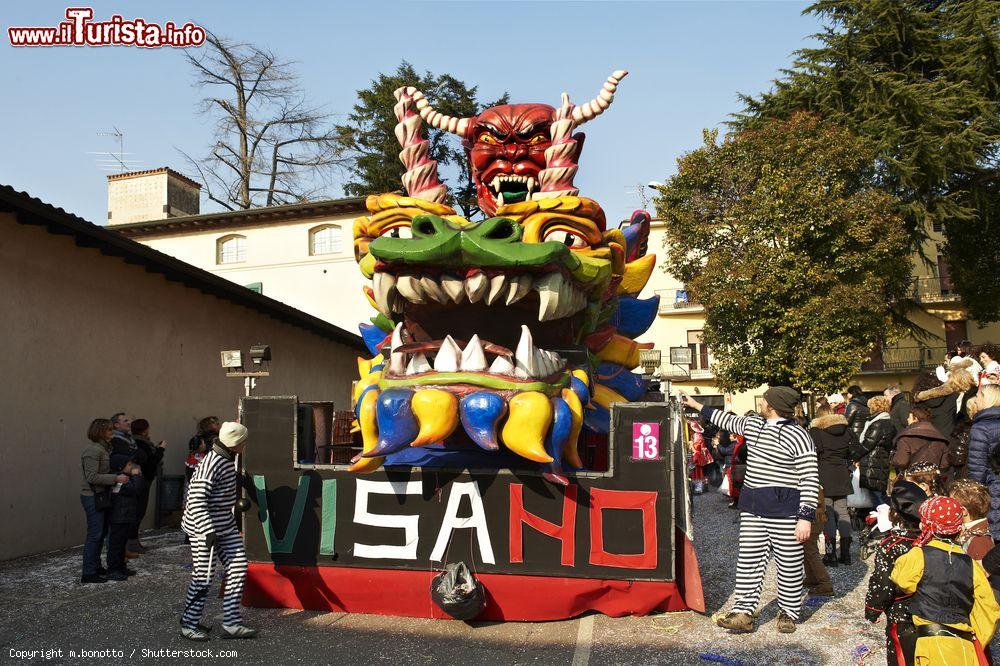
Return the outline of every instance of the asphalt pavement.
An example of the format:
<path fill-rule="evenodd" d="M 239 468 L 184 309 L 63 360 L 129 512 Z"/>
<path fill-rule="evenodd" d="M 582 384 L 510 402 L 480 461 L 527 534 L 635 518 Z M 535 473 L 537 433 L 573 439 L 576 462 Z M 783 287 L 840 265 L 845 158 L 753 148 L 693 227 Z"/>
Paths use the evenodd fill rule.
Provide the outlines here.
<path fill-rule="evenodd" d="M 807 601 L 805 619 L 793 635 L 777 634 L 773 565 L 767 579 L 758 629 L 750 635 L 734 635 L 714 626 L 709 615 L 730 605 L 735 568 L 737 512 L 726 507 L 727 497 L 712 493 L 694 498 L 695 541 L 710 614 L 683 612 L 644 617 L 611 618 L 594 614 L 567 621 L 536 623 L 479 623 L 276 609 L 244 609 L 247 624 L 260 629 L 260 637 L 251 641 L 212 640 L 206 643 L 190 643 L 177 634 L 190 567 L 187 548 L 179 531 L 153 532 L 142 537 L 150 552 L 132 563 L 139 573 L 127 582 L 92 585 L 79 584 L 81 548 L 0 563 L 0 663 L 142 663 L 166 660 L 179 663 L 217 661 L 221 663 L 314 664 L 571 664 L 577 666 L 620 664 L 726 664 L 730 666 L 770 664 L 884 664 L 884 625 L 869 625 L 863 618 L 863 602 L 869 564 L 861 563 L 830 570 L 838 596 Z M 205 619 L 221 625 L 221 602 L 212 595 Z"/>

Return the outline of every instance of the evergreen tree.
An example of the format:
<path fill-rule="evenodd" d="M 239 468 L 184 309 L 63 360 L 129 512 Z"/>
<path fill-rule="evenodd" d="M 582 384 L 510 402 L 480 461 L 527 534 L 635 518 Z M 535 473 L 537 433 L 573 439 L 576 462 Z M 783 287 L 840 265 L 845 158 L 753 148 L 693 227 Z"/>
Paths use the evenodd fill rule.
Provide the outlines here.
<path fill-rule="evenodd" d="M 357 196 L 403 189 L 401 178 L 404 168 L 398 157 L 400 147 L 394 132 L 397 121 L 393 111 L 395 103 L 394 91 L 403 86 L 413 86 L 419 89 L 437 110 L 448 115 L 469 117 L 492 105 L 507 103 L 507 94 L 495 102 L 481 103 L 477 100 L 478 88 L 469 86 L 450 75 L 420 74 L 404 60 L 392 74 L 379 74 L 370 87 L 358 91 L 358 100 L 348 118 L 348 123 L 337 127 L 343 144 L 352 156 L 352 162 L 348 168 L 353 178 L 343 186 L 348 195 Z M 467 218 L 478 214 L 475 191 L 460 138 L 424 124 L 423 129 L 427 134 L 430 158 L 438 161 L 441 177 L 449 186 L 450 200 Z M 453 166 L 458 178 L 447 179 L 447 168 Z"/>
<path fill-rule="evenodd" d="M 798 51 L 793 68 L 785 71 L 773 90 L 757 98 L 742 96 L 746 111 L 736 116 L 735 127 L 742 129 L 758 127 L 771 118 L 787 118 L 799 110 L 811 111 L 851 129 L 872 142 L 878 155 L 878 177 L 880 185 L 899 198 L 912 250 L 920 249 L 930 229 L 943 229 L 947 240 L 944 250 L 958 290 L 973 317 L 983 322 L 1000 320 L 1000 301 L 995 276 L 1000 268 L 1000 254 L 983 255 L 983 248 L 974 241 L 1000 228 L 995 196 L 1000 184 L 1000 3 L 990 0 L 820 0 L 805 10 L 826 20 L 826 31 L 816 36 L 821 46 Z"/>
<path fill-rule="evenodd" d="M 909 291 L 908 241 L 898 211 L 898 202 L 873 184 L 874 147 L 865 139 L 812 115 L 799 112 L 786 121 L 759 122 L 754 129 L 734 132 L 719 144 L 715 132 L 706 132 L 704 146 L 678 159 L 678 173 L 667 181 L 655 201 L 657 214 L 666 224 L 668 271 L 685 283 L 694 300 L 705 306 L 704 342 L 713 350 L 716 383 L 728 391 L 748 390 L 763 384 L 788 384 L 803 389 L 830 391 L 846 386 L 875 343 L 896 333 L 891 307 Z"/>

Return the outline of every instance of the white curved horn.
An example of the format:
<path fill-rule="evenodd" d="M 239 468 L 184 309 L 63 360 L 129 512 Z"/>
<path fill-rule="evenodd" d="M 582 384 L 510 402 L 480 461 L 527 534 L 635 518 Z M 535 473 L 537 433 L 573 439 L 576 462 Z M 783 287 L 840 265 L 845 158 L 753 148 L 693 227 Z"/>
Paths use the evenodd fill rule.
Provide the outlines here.
<path fill-rule="evenodd" d="M 453 133 L 464 138 L 471 119 L 454 117 L 443 114 L 435 110 L 426 99 L 421 91 L 413 87 L 408 87 L 404 89 L 413 100 L 420 117 L 427 123 L 433 127 Z"/>
<path fill-rule="evenodd" d="M 593 119 L 603 113 L 610 105 L 614 98 L 614 94 L 620 81 L 629 73 L 624 70 L 618 70 L 611 74 L 607 79 L 597 97 L 593 99 L 585 104 L 577 106 L 573 109 L 572 115 L 574 122 L 578 125 L 583 124 Z"/>

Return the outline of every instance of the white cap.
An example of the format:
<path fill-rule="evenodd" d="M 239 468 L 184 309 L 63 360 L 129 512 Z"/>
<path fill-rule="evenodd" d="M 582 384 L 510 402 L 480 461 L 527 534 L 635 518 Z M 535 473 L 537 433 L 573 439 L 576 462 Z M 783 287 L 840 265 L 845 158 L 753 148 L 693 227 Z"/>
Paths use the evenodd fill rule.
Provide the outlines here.
<path fill-rule="evenodd" d="M 224 422 L 221 427 L 219 434 L 219 439 L 222 444 L 228 448 L 233 448 L 245 441 L 248 436 L 248 430 L 244 425 L 234 422 Z"/>
<path fill-rule="evenodd" d="M 827 396 L 827 400 L 830 404 L 843 403 L 846 401 L 841 393 L 833 393 Z"/>

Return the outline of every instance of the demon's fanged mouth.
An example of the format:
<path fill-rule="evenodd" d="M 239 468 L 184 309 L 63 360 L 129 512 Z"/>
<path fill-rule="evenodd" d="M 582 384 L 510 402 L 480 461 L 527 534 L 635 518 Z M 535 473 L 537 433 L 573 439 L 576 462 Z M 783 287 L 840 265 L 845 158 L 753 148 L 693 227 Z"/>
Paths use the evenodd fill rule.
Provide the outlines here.
<path fill-rule="evenodd" d="M 489 184 L 491 194 L 494 198 L 498 206 L 524 201 L 531 198 L 533 192 L 537 191 L 538 184 L 535 177 L 509 174 L 501 174 L 495 176 Z"/>

